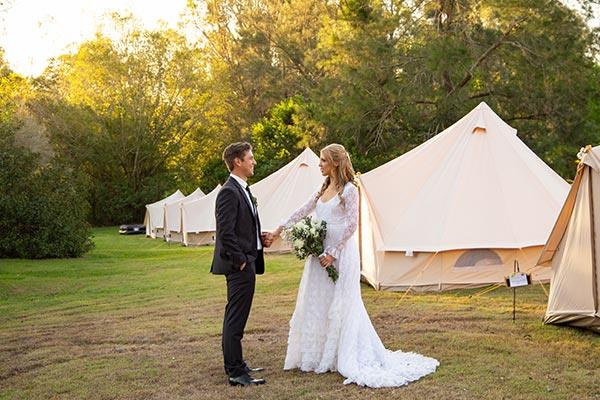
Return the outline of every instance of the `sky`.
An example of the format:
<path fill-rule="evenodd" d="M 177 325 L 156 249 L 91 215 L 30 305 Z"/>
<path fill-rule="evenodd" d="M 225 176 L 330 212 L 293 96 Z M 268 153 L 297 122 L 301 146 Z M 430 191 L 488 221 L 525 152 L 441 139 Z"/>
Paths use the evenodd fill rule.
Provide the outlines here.
<path fill-rule="evenodd" d="M 160 20 L 175 28 L 181 14 L 185 10 L 186 0 L 41 0 L 12 0 L 0 16 L 0 46 L 5 50 L 5 58 L 13 71 L 26 76 L 37 76 L 42 73 L 51 58 L 75 49 L 79 43 L 94 37 L 98 26 L 111 11 L 130 12 L 142 21 L 145 28 L 156 28 L 160 26 Z"/>

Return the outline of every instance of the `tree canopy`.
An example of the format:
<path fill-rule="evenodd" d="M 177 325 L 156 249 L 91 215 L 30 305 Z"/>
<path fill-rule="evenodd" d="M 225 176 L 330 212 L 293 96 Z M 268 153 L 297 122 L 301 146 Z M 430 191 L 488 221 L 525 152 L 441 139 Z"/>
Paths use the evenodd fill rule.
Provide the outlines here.
<path fill-rule="evenodd" d="M 228 176 L 221 158 L 223 148 L 232 141 L 247 140 L 253 143 L 258 163 L 256 179 L 264 177 L 296 156 L 308 144 L 315 150 L 332 141 L 344 144 L 352 154 L 356 170 L 365 172 L 417 146 L 457 121 L 481 101 L 488 103 L 540 157 L 566 179 L 571 178 L 578 148 L 587 144 L 598 144 L 600 137 L 599 31 L 588 26 L 593 0 L 579 0 L 577 11 L 560 2 L 543 0 L 355 0 L 333 1 L 311 0 L 190 0 L 182 31 L 164 29 L 149 31 L 140 27 L 132 17 L 115 15 L 116 35 L 100 34 L 79 46 L 75 52 L 59 56 L 41 76 L 31 81 L 25 109 L 41 123 L 57 158 L 81 171 L 89 180 L 90 221 L 96 225 L 141 221 L 145 206 L 177 188 L 190 192 L 198 186 L 207 192 Z M 0 102 L 11 94 L 10 86 L 0 86 Z M 195 32 L 193 42 L 183 32 Z"/>

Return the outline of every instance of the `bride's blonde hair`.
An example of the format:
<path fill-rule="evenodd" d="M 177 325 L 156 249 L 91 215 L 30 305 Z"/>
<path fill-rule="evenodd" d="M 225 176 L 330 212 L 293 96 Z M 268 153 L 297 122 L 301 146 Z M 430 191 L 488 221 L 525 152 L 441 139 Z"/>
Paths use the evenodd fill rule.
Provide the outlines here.
<path fill-rule="evenodd" d="M 356 185 L 355 178 L 355 173 L 350 159 L 350 155 L 342 145 L 334 143 L 329 145 L 328 145 L 321 150 L 321 156 L 331 165 L 334 170 L 333 173 L 337 179 L 337 190 L 341 205 L 344 206 L 344 201 L 342 194 L 344 186 L 349 182 Z M 318 195 L 318 199 L 321 196 L 330 184 L 330 177 L 327 176 Z"/>

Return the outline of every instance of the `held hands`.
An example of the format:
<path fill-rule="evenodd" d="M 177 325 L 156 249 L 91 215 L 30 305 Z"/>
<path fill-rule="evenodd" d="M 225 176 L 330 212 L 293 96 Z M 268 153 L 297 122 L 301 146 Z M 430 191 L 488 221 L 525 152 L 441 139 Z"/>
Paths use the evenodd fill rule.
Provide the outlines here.
<path fill-rule="evenodd" d="M 240 267 L 240 271 L 243 271 L 246 265 L 246 262 L 244 262 Z"/>
<path fill-rule="evenodd" d="M 268 232 L 263 232 L 261 235 L 261 240 L 263 247 L 267 248 L 271 246 L 274 240 L 274 237 L 272 233 Z"/>
<path fill-rule="evenodd" d="M 272 232 L 263 232 L 261 235 L 261 241 L 264 247 L 268 248 L 272 245 L 273 241 L 279 237 L 283 228 L 279 227 L 274 231 Z"/>

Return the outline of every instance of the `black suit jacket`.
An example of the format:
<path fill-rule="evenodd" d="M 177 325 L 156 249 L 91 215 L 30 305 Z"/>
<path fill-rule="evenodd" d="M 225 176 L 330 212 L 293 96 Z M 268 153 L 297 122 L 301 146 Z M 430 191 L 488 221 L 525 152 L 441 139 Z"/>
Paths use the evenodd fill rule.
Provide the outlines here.
<path fill-rule="evenodd" d="M 258 215 L 254 215 L 252 208 L 246 197 L 245 190 L 234 178 L 230 177 L 218 192 L 215 207 L 216 229 L 214 253 L 211 268 L 212 274 L 228 274 L 239 270 L 244 261 L 248 265 L 254 261 L 256 274 L 264 274 L 264 260 L 262 250 L 257 250 L 257 226 L 260 233 L 260 221 Z"/>

